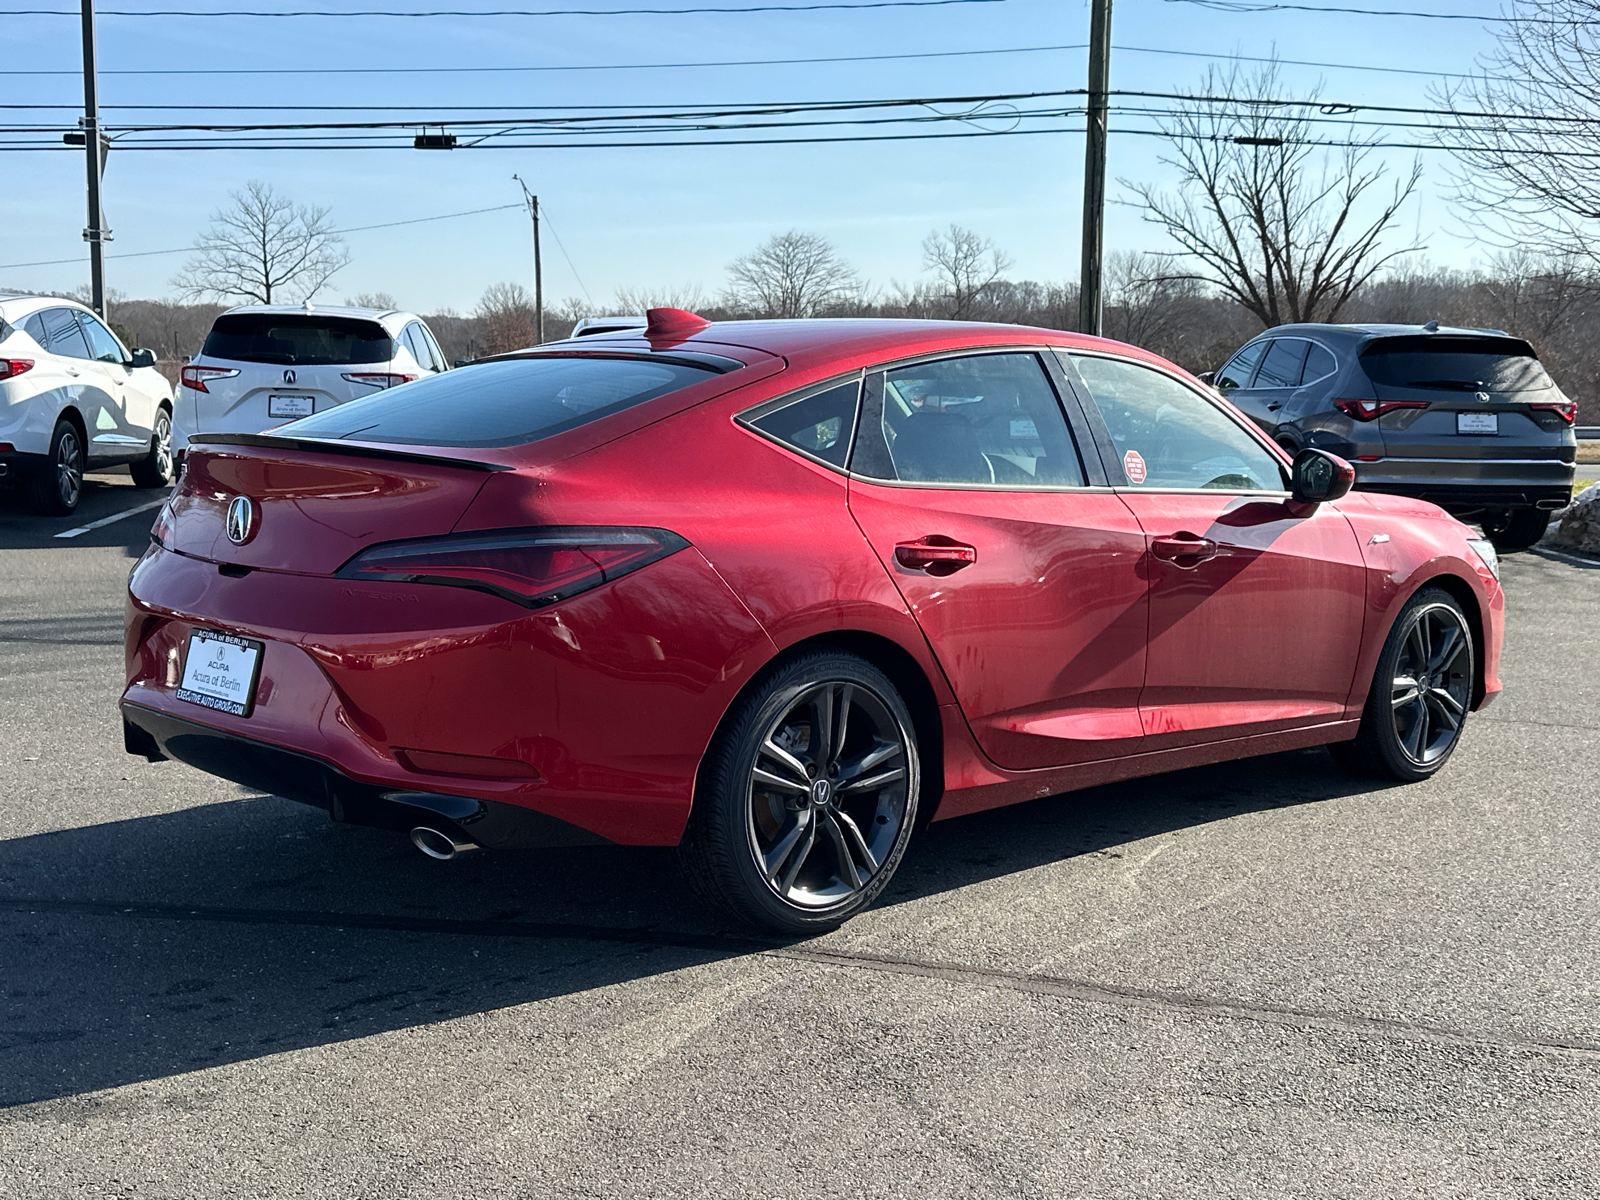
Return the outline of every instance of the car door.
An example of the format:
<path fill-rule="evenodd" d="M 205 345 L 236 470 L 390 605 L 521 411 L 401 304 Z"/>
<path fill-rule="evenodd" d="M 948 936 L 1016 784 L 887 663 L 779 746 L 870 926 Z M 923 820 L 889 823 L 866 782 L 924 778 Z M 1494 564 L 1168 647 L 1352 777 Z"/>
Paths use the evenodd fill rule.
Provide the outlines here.
<path fill-rule="evenodd" d="M 1307 354 L 1312 344 L 1304 338 L 1281 337 L 1271 341 L 1249 385 L 1229 393 L 1228 399 L 1270 436 L 1275 436 L 1280 422 L 1278 416 L 1300 384 Z"/>
<path fill-rule="evenodd" d="M 1149 746 L 1156 749 L 1313 725 L 1342 718 L 1361 644 L 1365 587 L 1362 554 L 1352 527 L 1335 505 L 1301 506 L 1290 503 L 1282 460 L 1211 398 L 1155 366 L 1104 355 L 1075 353 L 1071 357 L 1109 474 L 1144 531 L 1150 594 L 1150 618 L 1146 673 L 1139 706 Z"/>
<path fill-rule="evenodd" d="M 139 457 L 148 452 L 151 434 L 150 422 L 140 423 L 143 395 L 129 386 L 126 351 L 106 327 L 88 312 L 72 310 L 80 325 L 91 356 L 86 369 L 95 372 L 106 397 L 88 432 L 91 458 L 111 459 Z M 130 389 L 133 393 L 133 401 L 130 405 Z"/>
<path fill-rule="evenodd" d="M 75 309 L 60 307 L 44 310 L 39 316 L 49 351 L 60 358 L 61 370 L 67 378 L 66 395 L 68 402 L 77 408 L 85 423 L 89 445 L 84 449 L 90 460 L 125 456 L 125 448 L 102 441 L 105 434 L 114 433 L 123 426 L 120 382 L 107 373 L 95 359 Z"/>
<path fill-rule="evenodd" d="M 1137 702 L 1144 675 L 1148 591 L 1142 575 L 1143 535 L 1126 506 L 1108 486 L 1094 453 L 1086 464 L 1067 422 L 1063 400 L 1077 408 L 1057 367 L 1036 352 L 1008 352 L 949 355 L 868 373 L 850 470 L 849 509 L 926 635 L 981 749 L 1001 767 L 1025 770 L 1127 754 L 1142 741 Z"/>

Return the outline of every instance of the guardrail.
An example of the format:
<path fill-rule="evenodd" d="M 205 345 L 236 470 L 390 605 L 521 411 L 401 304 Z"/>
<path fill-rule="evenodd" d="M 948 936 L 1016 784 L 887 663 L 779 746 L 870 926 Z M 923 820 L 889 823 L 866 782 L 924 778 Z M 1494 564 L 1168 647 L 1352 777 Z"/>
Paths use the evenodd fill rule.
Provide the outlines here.
<path fill-rule="evenodd" d="M 1600 440 L 1600 426 L 1577 426 L 1575 432 L 1578 440 Z"/>

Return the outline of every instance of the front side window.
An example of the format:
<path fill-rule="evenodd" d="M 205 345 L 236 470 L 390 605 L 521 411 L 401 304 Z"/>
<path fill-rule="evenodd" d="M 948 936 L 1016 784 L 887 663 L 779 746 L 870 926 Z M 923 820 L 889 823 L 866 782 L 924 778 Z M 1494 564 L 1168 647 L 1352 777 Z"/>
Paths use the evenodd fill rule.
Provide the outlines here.
<path fill-rule="evenodd" d="M 428 327 L 419 323 L 417 327 L 430 352 L 433 369 L 437 371 L 443 371 L 448 368 L 442 351 Z"/>
<path fill-rule="evenodd" d="M 485 447 L 518 445 L 540 440 L 717 376 L 717 371 L 681 362 L 627 358 L 562 357 L 551 355 L 487 362 L 437 375 L 347 403 L 278 428 L 281 435 L 448 447 Z"/>
<path fill-rule="evenodd" d="M 785 444 L 842 469 L 846 465 L 855 423 L 861 380 L 853 380 L 774 407 L 764 406 L 746 419 L 748 424 Z"/>
<path fill-rule="evenodd" d="M 1128 361 L 1092 356 L 1071 356 L 1107 427 L 1115 447 L 1127 484 L 1139 488 L 1241 491 L 1283 491 L 1286 483 L 1279 459 L 1203 396 L 1158 370 Z"/>
<path fill-rule="evenodd" d="M 1299 386 L 1309 344 L 1305 339 L 1293 338 L 1280 338 L 1273 341 L 1257 372 L 1253 386 L 1257 388 L 1293 388 Z"/>
<path fill-rule="evenodd" d="M 201 350 L 204 356 L 226 360 L 291 365 L 330 365 L 387 363 L 393 356 L 393 341 L 379 323 L 363 319 L 291 314 L 235 313 L 218 317 Z"/>
<path fill-rule="evenodd" d="M 1226 391 L 1248 387 L 1252 373 L 1268 344 L 1263 341 L 1246 346 L 1217 373 L 1214 380 L 1214 386 L 1221 391 Z"/>
<path fill-rule="evenodd" d="M 1084 486 L 1086 480 L 1060 404 L 1037 356 L 1028 352 L 945 359 L 885 371 L 881 381 L 881 408 L 871 429 L 862 432 L 873 441 L 852 463 L 852 469 L 870 477 L 927 485 L 974 484 L 1019 488 Z"/>
<path fill-rule="evenodd" d="M 125 361 L 124 352 L 117 340 L 97 319 L 86 313 L 79 312 L 77 316 L 82 326 L 93 357 L 99 361 L 119 364 Z"/>

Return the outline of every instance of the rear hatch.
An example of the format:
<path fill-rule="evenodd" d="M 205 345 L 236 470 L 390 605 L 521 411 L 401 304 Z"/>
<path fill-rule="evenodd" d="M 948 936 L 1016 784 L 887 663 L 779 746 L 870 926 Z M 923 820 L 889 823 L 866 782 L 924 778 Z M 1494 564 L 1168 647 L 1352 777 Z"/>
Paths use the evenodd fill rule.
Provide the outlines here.
<path fill-rule="evenodd" d="M 195 432 L 258 432 L 374 393 L 403 380 L 389 371 L 396 344 L 378 321 L 319 313 L 243 313 L 225 314 L 218 318 L 200 353 L 187 371 L 204 389 L 191 387 L 195 406 Z"/>
<path fill-rule="evenodd" d="M 1372 384 L 1382 417 L 1378 420 L 1387 457 L 1437 461 L 1439 465 L 1534 459 L 1569 460 L 1572 438 L 1571 404 L 1551 379 L 1527 341 L 1503 336 L 1434 334 L 1379 338 L 1368 344 L 1361 352 L 1361 366 Z"/>

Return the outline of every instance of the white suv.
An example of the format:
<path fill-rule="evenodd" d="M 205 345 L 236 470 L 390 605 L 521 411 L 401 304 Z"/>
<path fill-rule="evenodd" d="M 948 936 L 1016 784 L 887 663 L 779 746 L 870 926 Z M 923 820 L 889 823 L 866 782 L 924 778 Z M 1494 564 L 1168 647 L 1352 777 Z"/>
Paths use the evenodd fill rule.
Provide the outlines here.
<path fill-rule="evenodd" d="M 174 474 L 171 442 L 173 391 L 165 378 L 154 368 L 155 356 L 149 349 L 130 352 L 91 310 L 72 301 L 42 296 L 0 295 L 0 481 L 24 483 L 35 512 L 63 516 L 77 509 L 85 470 L 126 462 L 137 485 L 152 488 L 170 485 Z"/>
<path fill-rule="evenodd" d="M 218 316 L 201 350 L 181 372 L 181 394 L 175 420 L 174 447 L 181 452 L 196 433 L 255 433 L 445 369 L 445 360 L 430 330 L 416 315 L 389 310 L 305 304 L 294 306 L 252 305 L 232 309 Z"/>

